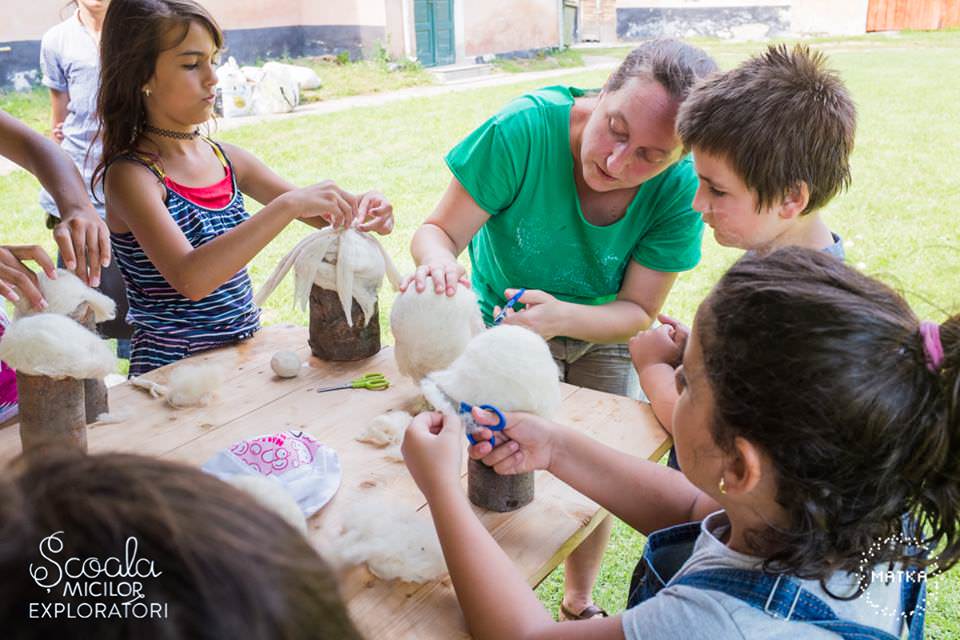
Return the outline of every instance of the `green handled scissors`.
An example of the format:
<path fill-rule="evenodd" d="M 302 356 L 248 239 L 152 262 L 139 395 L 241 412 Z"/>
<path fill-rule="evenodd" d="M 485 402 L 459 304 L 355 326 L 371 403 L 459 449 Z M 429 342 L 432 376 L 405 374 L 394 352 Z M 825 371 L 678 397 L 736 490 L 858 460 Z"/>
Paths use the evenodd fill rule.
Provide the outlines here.
<path fill-rule="evenodd" d="M 348 383 L 334 386 L 318 388 L 316 391 L 319 393 L 330 391 L 348 389 L 356 389 L 383 390 L 389 387 L 389 382 L 383 374 L 379 373 L 368 373 Z"/>

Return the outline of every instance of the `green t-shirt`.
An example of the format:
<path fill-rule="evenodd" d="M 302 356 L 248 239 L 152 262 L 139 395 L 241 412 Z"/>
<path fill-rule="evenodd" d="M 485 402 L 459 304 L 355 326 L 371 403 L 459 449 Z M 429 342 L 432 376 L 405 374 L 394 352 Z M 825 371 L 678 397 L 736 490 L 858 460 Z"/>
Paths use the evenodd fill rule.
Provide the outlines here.
<path fill-rule="evenodd" d="M 684 158 L 654 178 L 642 184 L 623 218 L 609 226 L 594 226 L 583 217 L 574 179 L 569 126 L 573 100 L 586 92 L 572 87 L 557 86 L 544 88 L 514 100 L 453 148 L 445 158 L 449 169 L 481 208 L 492 216 L 471 240 L 472 282 L 488 325 L 492 320 L 492 307 L 503 304 L 503 290 L 510 287 L 540 289 L 568 302 L 596 305 L 612 301 L 620 289 L 630 258 L 655 271 L 676 272 L 692 269 L 699 261 L 703 222 L 691 206 L 698 183 L 690 158 Z"/>

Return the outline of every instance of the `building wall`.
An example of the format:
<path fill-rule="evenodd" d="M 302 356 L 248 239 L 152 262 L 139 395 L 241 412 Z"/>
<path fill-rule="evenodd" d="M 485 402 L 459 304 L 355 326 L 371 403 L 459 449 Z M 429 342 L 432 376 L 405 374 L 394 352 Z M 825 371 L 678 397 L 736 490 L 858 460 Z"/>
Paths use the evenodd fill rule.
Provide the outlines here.
<path fill-rule="evenodd" d="M 560 3 L 556 0 L 458 0 L 457 4 L 463 9 L 464 35 L 463 51 L 468 57 L 524 51 L 559 46 L 560 42 L 559 9 Z"/>
<path fill-rule="evenodd" d="M 202 0 L 202 4 L 207 8 L 226 32 L 227 54 L 235 56 L 241 63 L 251 63 L 261 59 L 284 56 L 300 56 L 330 54 L 346 50 L 356 59 L 386 39 L 386 4 L 394 0 L 240 0 Z M 17 1 L 16 12 L 5 7 L 0 22 L 0 88 L 8 88 L 24 81 L 38 82 L 40 38 L 47 29 L 72 15 L 72 8 L 63 8 L 67 0 L 31 0 L 27 2 Z M 3 0 L 10 4 L 16 0 Z"/>
<path fill-rule="evenodd" d="M 866 33 L 867 13 L 869 0 L 845 0 L 841 3 L 834 0 L 793 0 L 793 5 L 791 11 L 791 30 L 797 33 L 824 33 L 834 35 L 857 35 Z"/>
<path fill-rule="evenodd" d="M 664 36 L 682 37 L 707 36 L 726 38 L 758 39 L 778 36 L 790 32 L 790 0 L 655 0 L 620 0 L 617 5 L 616 29 L 619 40 L 632 41 Z"/>
<path fill-rule="evenodd" d="M 617 0 L 581 0 L 579 6 L 579 29 L 578 33 L 580 41 L 589 42 L 611 42 L 617 40 Z"/>

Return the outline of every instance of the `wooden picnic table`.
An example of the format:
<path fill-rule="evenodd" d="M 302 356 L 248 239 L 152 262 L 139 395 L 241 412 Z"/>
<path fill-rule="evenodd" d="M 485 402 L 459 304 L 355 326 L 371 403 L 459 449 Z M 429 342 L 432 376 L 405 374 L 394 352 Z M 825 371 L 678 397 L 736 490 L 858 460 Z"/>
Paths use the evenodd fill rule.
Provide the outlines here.
<path fill-rule="evenodd" d="M 428 506 L 403 464 L 389 461 L 381 450 L 355 440 L 374 417 L 389 410 L 413 407 L 420 395 L 416 384 L 398 373 L 391 348 L 385 348 L 368 360 L 348 363 L 324 362 L 310 356 L 305 327 L 280 325 L 263 328 L 253 339 L 229 348 L 214 350 L 152 372 L 146 378 L 162 383 L 181 363 L 216 363 L 226 372 L 218 399 L 208 406 L 174 409 L 127 383 L 109 389 L 110 413 L 128 417 L 121 423 L 93 423 L 88 429 L 89 452 L 122 451 L 158 456 L 200 466 L 217 452 L 242 439 L 285 430 L 302 430 L 339 452 L 343 475 L 338 493 L 309 523 L 309 536 L 321 547 L 332 542 L 322 540 L 325 520 L 338 517 L 350 503 L 367 500 L 404 502 L 421 511 Z M 477 515 L 534 587 L 538 584 L 608 515 L 598 505 L 544 471 L 536 474 L 534 503 L 512 513 L 489 512 L 476 508 Z M 449 577 L 425 584 L 380 581 L 361 566 L 340 575 L 340 589 L 360 630 L 369 638 L 429 640 L 469 637 Z M 580 429 L 610 446 L 646 458 L 659 460 L 671 442 L 647 405 L 621 397 L 564 384 L 559 421 Z M 386 391 L 348 390 L 318 394 L 315 388 L 375 371 L 384 373 L 392 384 Z M 297 379 L 279 379 L 269 367 L 271 355 L 282 348 L 295 351 L 310 364 Z M 17 424 L 0 430 L 0 461 L 5 462 L 21 451 Z M 642 491 L 636 487 L 637 500 L 642 499 Z M 462 482 L 466 483 L 466 455 Z"/>

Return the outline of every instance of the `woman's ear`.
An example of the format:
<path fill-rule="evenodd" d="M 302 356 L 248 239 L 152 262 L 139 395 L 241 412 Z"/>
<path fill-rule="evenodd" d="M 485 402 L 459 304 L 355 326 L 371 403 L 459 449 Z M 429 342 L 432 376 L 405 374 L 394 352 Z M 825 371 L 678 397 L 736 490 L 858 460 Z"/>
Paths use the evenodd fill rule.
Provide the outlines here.
<path fill-rule="evenodd" d="M 800 181 L 786 191 L 781 206 L 780 217 L 784 219 L 792 219 L 802 214 L 809 203 L 810 198 L 809 187 L 805 181 Z"/>
<path fill-rule="evenodd" d="M 746 494 L 755 491 L 763 479 L 764 467 L 760 450 L 749 441 L 741 437 L 735 437 L 734 442 L 734 454 L 731 459 L 726 465 L 722 477 L 726 494 L 731 495 Z"/>

